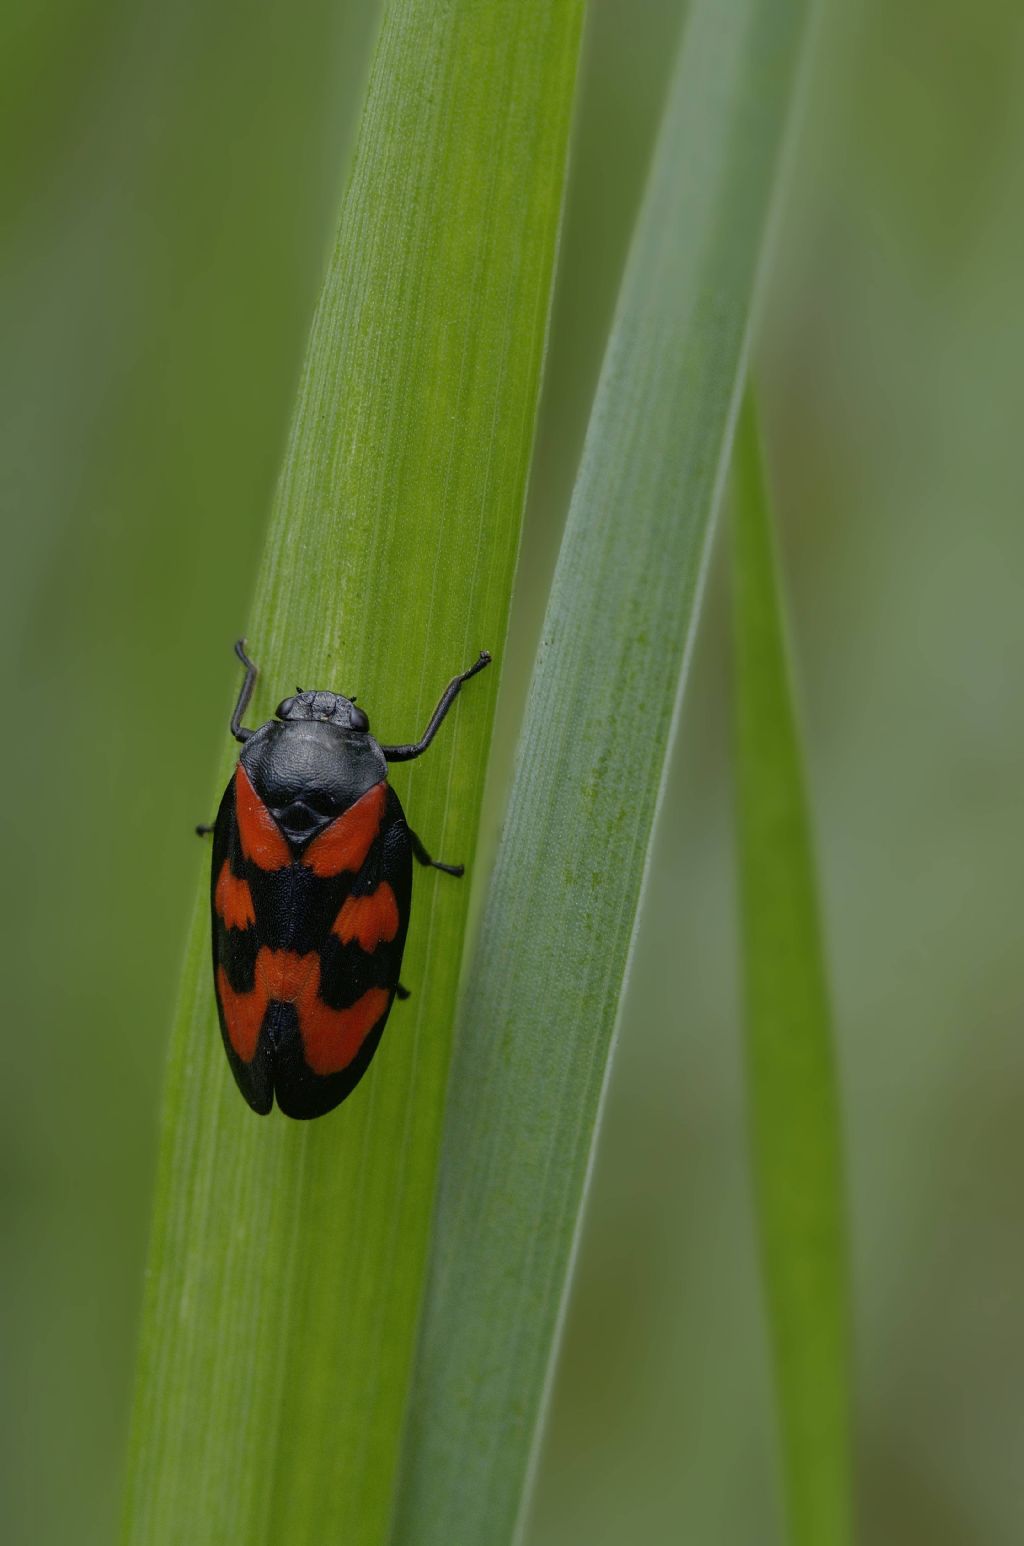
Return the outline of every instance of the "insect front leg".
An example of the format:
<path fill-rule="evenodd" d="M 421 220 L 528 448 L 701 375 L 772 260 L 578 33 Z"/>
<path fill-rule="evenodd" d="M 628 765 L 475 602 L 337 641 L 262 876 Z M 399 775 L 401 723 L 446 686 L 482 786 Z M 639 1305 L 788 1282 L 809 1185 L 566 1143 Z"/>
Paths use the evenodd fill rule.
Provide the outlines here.
<path fill-rule="evenodd" d="M 430 744 L 458 694 L 463 684 L 491 663 L 492 656 L 484 649 L 472 666 L 451 680 L 442 695 L 421 738 L 418 742 L 392 746 L 382 745 L 381 749 L 387 761 L 391 762 L 412 760 L 422 754 Z"/>
<path fill-rule="evenodd" d="M 239 639 L 234 646 L 236 655 L 245 668 L 245 674 L 236 705 L 230 721 L 230 732 L 235 739 L 244 743 L 255 732 L 242 726 L 241 721 L 249 703 L 258 673 L 256 664 L 247 656 L 244 639 Z"/>

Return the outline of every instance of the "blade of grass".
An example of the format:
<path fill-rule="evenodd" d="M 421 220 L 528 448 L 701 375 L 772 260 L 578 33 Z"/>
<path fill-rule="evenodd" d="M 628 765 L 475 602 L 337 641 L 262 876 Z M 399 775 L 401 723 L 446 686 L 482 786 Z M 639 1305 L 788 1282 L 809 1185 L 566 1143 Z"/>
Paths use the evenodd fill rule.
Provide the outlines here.
<path fill-rule="evenodd" d="M 466 988 L 452 1071 L 428 1289 L 392 1540 L 402 1546 L 498 1546 L 512 1538 L 522 1506 L 579 1224 L 607 1064 L 627 969 L 654 817 L 697 611 L 709 531 L 728 450 L 756 277 L 807 7 L 798 0 L 696 0 L 686 31 L 626 271 L 556 573 L 520 743 L 510 807 Z"/>
<path fill-rule="evenodd" d="M 315 321 L 247 638 L 263 672 L 249 721 L 258 723 L 296 682 L 358 692 L 382 738 L 397 741 L 419 732 L 446 678 L 504 637 L 540 376 L 578 50 L 580 2 L 392 0 L 385 11 L 338 236 Z M 377 1542 L 384 1536 L 421 1289 L 467 890 L 446 877 L 420 874 L 404 972 L 414 998 L 396 1009 L 373 1070 L 340 1112 L 310 1125 L 253 1117 L 235 1091 L 219 1043 L 209 970 L 204 865 L 171 1050 L 127 1489 L 125 1539 L 133 1543 Z M 426 760 L 397 771 L 396 787 L 431 849 L 445 858 L 471 861 L 498 673 L 473 681 Z"/>
<path fill-rule="evenodd" d="M 841 1180 L 840 1126 L 810 827 L 755 407 L 749 391 L 739 421 L 733 469 L 734 628 L 736 671 L 736 758 L 746 1032 L 753 1168 L 769 1319 L 774 1348 L 792 1546 L 846 1546 L 852 1541 L 845 1232 Z"/>

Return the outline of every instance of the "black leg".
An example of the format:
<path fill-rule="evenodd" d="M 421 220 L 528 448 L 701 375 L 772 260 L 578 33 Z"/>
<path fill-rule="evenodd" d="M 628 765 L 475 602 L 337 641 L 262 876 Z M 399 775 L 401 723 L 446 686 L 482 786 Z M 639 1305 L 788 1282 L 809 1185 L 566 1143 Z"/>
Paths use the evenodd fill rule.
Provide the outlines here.
<path fill-rule="evenodd" d="M 468 670 L 453 678 L 446 688 L 420 740 L 414 743 L 380 747 L 389 762 L 412 760 L 422 754 L 428 747 L 464 683 L 491 663 L 492 656 L 486 650 L 481 652 L 479 658 Z"/>
<path fill-rule="evenodd" d="M 399 1000 L 407 1000 L 411 995 L 409 990 L 399 983 L 396 988 L 396 998 Z"/>
<path fill-rule="evenodd" d="M 421 865 L 433 867 L 443 872 L 460 878 L 464 873 L 464 865 L 451 865 L 435 860 L 431 857 L 416 833 L 409 828 L 409 833 L 414 857 Z"/>
<path fill-rule="evenodd" d="M 215 830 L 214 824 L 197 824 L 195 828 L 196 835 L 203 837 L 211 833 Z"/>
<path fill-rule="evenodd" d="M 245 649 L 245 639 L 240 639 L 235 644 L 235 653 L 246 669 L 245 675 L 236 705 L 230 721 L 230 730 L 233 737 L 240 742 L 244 742 L 255 732 L 242 726 L 241 721 L 250 700 L 258 673 L 256 665 L 247 655 Z"/>

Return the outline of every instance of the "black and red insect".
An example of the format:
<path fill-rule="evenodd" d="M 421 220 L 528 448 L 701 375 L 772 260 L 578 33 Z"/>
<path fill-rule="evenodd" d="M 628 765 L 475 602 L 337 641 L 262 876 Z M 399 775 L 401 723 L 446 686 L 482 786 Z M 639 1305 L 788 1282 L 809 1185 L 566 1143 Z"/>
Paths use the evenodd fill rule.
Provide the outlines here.
<path fill-rule="evenodd" d="M 275 718 L 254 731 L 241 725 L 258 673 L 241 640 L 235 647 L 246 673 L 229 728 L 244 747 L 214 823 L 211 889 L 214 981 L 224 1047 L 237 1084 L 251 1108 L 264 1115 L 276 1104 L 289 1117 L 307 1119 L 328 1113 L 350 1094 L 375 1056 L 394 998 L 407 996 L 399 981 L 411 903 L 412 859 L 459 877 L 463 867 L 434 861 L 407 824 L 401 804 L 387 780 L 387 763 L 412 760 L 426 750 L 464 683 L 490 663 L 488 652 L 448 684 L 421 738 L 412 744 L 381 745 L 369 734 L 369 720 L 353 699 L 328 691 L 299 691 L 279 704 Z"/>

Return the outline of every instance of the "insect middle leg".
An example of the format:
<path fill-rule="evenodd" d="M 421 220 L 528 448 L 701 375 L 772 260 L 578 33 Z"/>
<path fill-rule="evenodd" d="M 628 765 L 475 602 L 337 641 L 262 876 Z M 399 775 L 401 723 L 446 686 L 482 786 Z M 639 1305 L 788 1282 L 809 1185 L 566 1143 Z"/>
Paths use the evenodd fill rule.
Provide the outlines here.
<path fill-rule="evenodd" d="M 431 857 L 417 834 L 410 827 L 409 832 L 413 855 L 421 865 L 435 868 L 443 872 L 456 877 L 462 877 L 464 873 L 464 865 L 450 865 L 436 860 Z"/>

